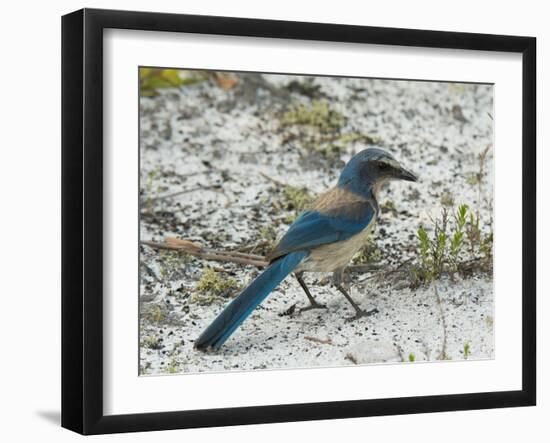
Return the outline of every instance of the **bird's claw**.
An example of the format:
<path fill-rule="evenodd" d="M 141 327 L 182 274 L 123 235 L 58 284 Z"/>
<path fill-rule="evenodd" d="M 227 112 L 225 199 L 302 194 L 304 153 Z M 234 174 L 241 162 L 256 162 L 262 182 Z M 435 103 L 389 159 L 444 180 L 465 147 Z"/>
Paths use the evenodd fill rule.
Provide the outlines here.
<path fill-rule="evenodd" d="M 356 313 L 354 316 L 346 318 L 346 322 L 351 322 L 359 319 L 363 317 L 368 317 L 378 313 L 378 309 L 374 308 L 374 309 L 368 311 L 362 310 L 356 311 Z"/>
<path fill-rule="evenodd" d="M 305 307 L 299 309 L 299 313 L 300 313 L 315 309 L 327 309 L 327 306 L 316 302 L 317 303 L 311 303 L 309 306 Z"/>

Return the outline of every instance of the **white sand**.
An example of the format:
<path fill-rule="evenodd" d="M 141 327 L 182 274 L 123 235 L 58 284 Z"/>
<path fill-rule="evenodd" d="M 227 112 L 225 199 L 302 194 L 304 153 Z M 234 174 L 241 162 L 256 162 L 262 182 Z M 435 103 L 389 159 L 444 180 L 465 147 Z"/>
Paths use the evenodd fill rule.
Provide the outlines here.
<path fill-rule="evenodd" d="M 473 278 L 437 281 L 446 328 L 432 286 L 412 290 L 403 282 L 379 281 L 368 274 L 352 275 L 352 296 L 365 309 L 378 309 L 378 314 L 352 322 L 345 321 L 354 312 L 345 299 L 318 274 L 305 275 L 313 294 L 329 308 L 280 317 L 291 305 L 304 306 L 308 303 L 298 283 L 290 276 L 257 309 L 215 355 L 193 351 L 193 342 L 229 299 L 215 301 L 206 306 L 194 302 L 195 285 L 205 267 L 225 268 L 221 276 L 234 278 L 242 287 L 258 273 L 257 268 L 185 258 L 178 260 L 174 253 L 163 254 L 142 246 L 141 292 L 142 312 L 149 313 L 141 319 L 142 344 L 139 364 L 144 375 L 186 372 L 351 365 L 395 361 L 434 361 L 440 359 L 445 335 L 445 351 L 447 359 L 463 360 L 465 345 L 469 350 L 468 360 L 493 358 L 493 289 L 490 277 L 474 274 Z M 260 171 L 278 181 L 320 192 L 333 185 L 344 162 L 366 145 L 348 142 L 339 160 L 327 162 L 320 156 L 306 152 L 297 141 L 283 142 L 290 132 L 300 130 L 280 127 L 278 118 L 285 103 L 260 88 L 251 104 L 239 88 L 226 92 L 209 82 L 163 91 L 160 97 L 141 99 L 141 189 L 143 201 L 185 190 L 194 190 L 173 198 L 144 203 L 155 215 L 143 218 L 140 238 L 161 241 L 167 234 L 194 240 L 213 248 L 234 249 L 261 242 L 261 229 L 274 225 L 279 237 L 289 226 L 282 222 L 291 212 L 275 206 L 284 199 L 274 183 L 261 176 Z M 492 87 L 479 85 L 319 78 L 314 80 L 333 108 L 348 117 L 343 133 L 358 132 L 381 138 L 380 146 L 391 151 L 405 166 L 420 175 L 420 183 L 394 183 L 383 191 L 379 202 L 392 201 L 396 210 L 383 213 L 374 231 L 374 240 L 382 252 L 382 269 L 389 269 L 417 255 L 415 233 L 421 224 L 428 228 L 441 211 L 441 196 L 451 194 L 456 205 L 464 202 L 479 211 L 485 232 L 490 229 L 491 210 L 486 203 L 492 200 L 492 151 L 487 162 L 481 199 L 477 186 L 467 179 L 478 171 L 477 155 L 492 143 Z M 285 86 L 295 77 L 265 76 L 274 86 Z M 459 104 L 467 123 L 453 117 L 452 107 Z M 292 100 L 308 103 L 310 98 L 292 92 Z"/>

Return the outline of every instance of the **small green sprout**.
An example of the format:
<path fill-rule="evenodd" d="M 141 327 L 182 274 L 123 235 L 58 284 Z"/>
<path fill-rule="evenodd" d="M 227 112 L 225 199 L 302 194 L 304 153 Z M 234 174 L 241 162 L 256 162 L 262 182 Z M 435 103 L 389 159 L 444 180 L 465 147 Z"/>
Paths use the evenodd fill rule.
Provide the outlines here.
<path fill-rule="evenodd" d="M 386 212 L 390 212 L 394 215 L 398 214 L 394 203 L 392 200 L 386 200 L 385 202 L 380 205 L 380 209 L 381 209 L 383 213 Z"/>
<path fill-rule="evenodd" d="M 469 218 L 469 223 L 466 232 L 467 237 L 469 242 L 470 250 L 472 256 L 475 252 L 476 247 L 479 243 L 481 238 L 481 232 L 479 226 L 479 216 L 472 213 L 470 213 Z"/>
<path fill-rule="evenodd" d="M 451 264 L 455 272 L 458 270 L 459 255 L 462 249 L 463 245 L 464 232 L 463 231 L 466 224 L 466 217 L 468 209 L 468 205 L 462 204 L 458 208 L 455 214 L 455 228 L 451 238 L 450 247 Z"/>
<path fill-rule="evenodd" d="M 470 344 L 469 342 L 465 342 L 463 346 L 464 359 L 468 359 L 469 356 L 471 351 L 470 348 Z"/>
<path fill-rule="evenodd" d="M 408 358 L 409 362 L 414 362 L 415 360 L 415 355 L 411 352 L 410 354 L 409 352 Z"/>

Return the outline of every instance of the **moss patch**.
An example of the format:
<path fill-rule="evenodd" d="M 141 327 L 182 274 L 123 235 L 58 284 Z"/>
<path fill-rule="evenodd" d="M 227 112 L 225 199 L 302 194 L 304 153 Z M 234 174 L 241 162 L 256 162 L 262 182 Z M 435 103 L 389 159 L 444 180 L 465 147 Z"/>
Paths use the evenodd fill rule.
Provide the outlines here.
<path fill-rule="evenodd" d="M 163 348 L 162 339 L 159 337 L 155 335 L 151 336 L 146 336 L 142 338 L 141 345 L 144 348 L 156 350 L 162 349 Z"/>
<path fill-rule="evenodd" d="M 285 209 L 290 210 L 294 210 L 300 212 L 305 209 L 313 202 L 314 198 L 306 187 L 296 187 L 288 185 L 283 188 L 283 195 L 285 199 Z"/>
<path fill-rule="evenodd" d="M 369 235 L 366 240 L 364 244 L 361 248 L 355 255 L 352 260 L 352 263 L 356 265 L 379 262 L 382 258 L 382 251 L 378 247 L 372 236 L 373 235 Z"/>
<path fill-rule="evenodd" d="M 145 306 L 142 313 L 142 317 L 149 322 L 158 324 L 163 322 L 166 318 L 168 314 L 167 309 L 163 306 L 159 304 L 153 304 L 153 303 Z"/>
<path fill-rule="evenodd" d="M 328 104 L 323 101 L 313 100 L 310 105 L 298 104 L 293 106 L 281 116 L 281 123 L 284 125 L 302 125 L 311 126 L 316 128 L 323 132 L 328 132 L 340 129 L 345 123 L 345 117 L 339 112 L 329 108 Z"/>
<path fill-rule="evenodd" d="M 218 300 L 229 297 L 239 286 L 234 278 L 221 278 L 218 273 L 210 268 L 204 269 L 204 271 L 200 279 L 195 286 L 195 293 L 190 298 L 190 303 L 195 303 L 203 305 L 208 305 Z"/>
<path fill-rule="evenodd" d="M 357 144 L 363 145 L 368 144 L 379 144 L 381 141 L 379 137 L 356 132 L 346 132 L 346 126 L 347 118 L 340 112 L 334 109 L 326 101 L 314 100 L 307 104 L 299 103 L 293 105 L 285 112 L 279 118 L 283 132 L 283 143 L 295 143 L 310 153 L 315 154 L 332 163 L 340 159 L 342 153 L 347 152 L 350 145 Z"/>

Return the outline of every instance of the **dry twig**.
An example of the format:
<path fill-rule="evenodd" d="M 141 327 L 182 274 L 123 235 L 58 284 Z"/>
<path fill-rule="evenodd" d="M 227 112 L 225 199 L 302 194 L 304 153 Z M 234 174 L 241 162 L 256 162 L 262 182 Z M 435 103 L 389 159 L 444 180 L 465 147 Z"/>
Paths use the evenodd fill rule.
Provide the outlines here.
<path fill-rule="evenodd" d="M 262 177 L 271 182 L 281 187 L 285 187 L 288 185 L 284 183 L 276 179 L 275 179 L 268 175 L 260 171 L 259 173 Z"/>
<path fill-rule="evenodd" d="M 322 339 L 315 337 L 309 336 L 305 336 L 304 339 L 305 339 L 312 342 L 322 344 L 332 344 L 332 340 L 330 338 Z"/>
<path fill-rule="evenodd" d="M 216 189 L 216 186 L 208 186 L 204 187 L 202 186 L 192 188 L 163 195 L 152 197 L 148 197 L 144 199 L 141 203 L 142 205 L 159 201 L 167 199 L 174 198 L 181 195 L 198 191 L 211 190 Z"/>
<path fill-rule="evenodd" d="M 204 247 L 198 243 L 173 237 L 166 237 L 164 243 L 159 243 L 142 239 L 141 243 L 156 249 L 164 249 L 180 251 L 194 256 L 208 260 L 236 263 L 261 267 L 265 267 L 268 263 L 263 256 L 230 251 L 219 251 Z"/>
<path fill-rule="evenodd" d="M 437 305 L 439 309 L 440 315 L 443 331 L 443 336 L 442 347 L 440 353 L 438 357 L 439 360 L 448 360 L 447 351 L 447 330 L 446 321 L 439 293 L 437 289 L 437 285 L 433 282 L 434 293 L 435 293 Z"/>
<path fill-rule="evenodd" d="M 141 240 L 140 243 L 155 249 L 159 249 L 179 251 L 202 259 L 214 261 L 229 262 L 260 267 L 266 267 L 269 263 L 264 256 L 236 251 L 224 251 L 207 248 L 195 242 L 174 237 L 166 237 L 163 243 L 156 242 L 148 240 Z M 380 264 L 364 264 L 362 265 L 352 265 L 346 268 L 346 271 L 354 273 L 365 273 L 375 271 L 380 269 Z M 389 270 L 390 273 L 395 270 Z"/>

